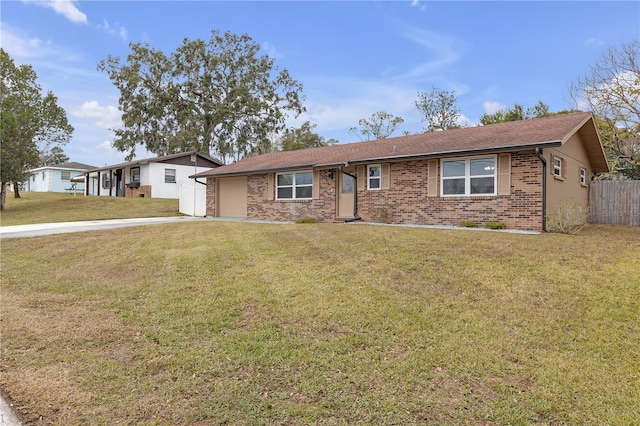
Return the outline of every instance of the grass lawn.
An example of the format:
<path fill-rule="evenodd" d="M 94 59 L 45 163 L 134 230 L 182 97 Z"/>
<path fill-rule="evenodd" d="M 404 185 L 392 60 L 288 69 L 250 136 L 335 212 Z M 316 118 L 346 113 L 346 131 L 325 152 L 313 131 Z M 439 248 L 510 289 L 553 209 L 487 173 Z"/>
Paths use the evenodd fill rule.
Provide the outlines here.
<path fill-rule="evenodd" d="M 38 424 L 146 425 L 377 424 L 570 425 L 639 424 L 640 400 L 640 228 L 591 226 L 578 235 L 522 235 L 506 233 L 337 224 L 276 225 L 212 221 L 90 232 L 2 241 L 1 362 L 0 384 L 28 420 Z"/>
<path fill-rule="evenodd" d="M 180 215 L 179 210 L 179 203 L 177 199 L 106 197 L 76 195 L 61 193 L 29 192 L 20 192 L 21 198 L 17 199 L 13 197 L 13 192 L 7 193 L 5 210 L 0 211 L 0 225 L 5 226 L 40 223 L 110 219 L 176 216 Z"/>

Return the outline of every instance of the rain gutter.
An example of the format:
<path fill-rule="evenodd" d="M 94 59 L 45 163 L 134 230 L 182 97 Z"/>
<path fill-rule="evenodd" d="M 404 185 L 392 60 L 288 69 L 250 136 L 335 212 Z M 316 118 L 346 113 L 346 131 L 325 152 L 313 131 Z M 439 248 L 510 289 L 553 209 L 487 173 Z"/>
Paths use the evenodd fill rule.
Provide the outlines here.
<path fill-rule="evenodd" d="M 547 183 L 546 185 L 547 177 L 547 165 L 546 160 L 543 155 L 542 148 L 536 146 L 535 153 L 542 163 L 542 229 L 544 233 L 546 230 L 546 226 L 547 194 Z"/>

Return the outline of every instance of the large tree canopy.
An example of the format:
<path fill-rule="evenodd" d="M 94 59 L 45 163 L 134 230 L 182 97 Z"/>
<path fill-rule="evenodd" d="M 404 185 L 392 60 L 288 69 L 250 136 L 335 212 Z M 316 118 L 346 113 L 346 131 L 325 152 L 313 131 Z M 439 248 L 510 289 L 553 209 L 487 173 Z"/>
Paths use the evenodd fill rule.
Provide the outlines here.
<path fill-rule="evenodd" d="M 370 119 L 360 119 L 358 122 L 360 128 L 354 127 L 350 128 L 350 132 L 356 135 L 363 141 L 384 139 L 390 136 L 397 128 L 401 124 L 405 121 L 400 117 L 395 117 L 391 114 L 384 111 L 378 111 L 372 115 Z"/>
<path fill-rule="evenodd" d="M 425 132 L 430 132 L 438 130 L 446 130 L 460 127 L 458 121 L 461 115 L 460 111 L 456 103 L 457 101 L 455 91 L 450 92 L 433 87 L 431 92 L 418 92 L 417 99 L 414 104 L 422 114 L 422 120 L 428 123 Z"/>
<path fill-rule="evenodd" d="M 98 69 L 107 72 L 112 82 L 120 91 L 119 107 L 122 112 L 123 128 L 115 130 L 114 146 L 121 151 L 129 153 L 128 159 L 134 158 L 136 146 L 142 146 L 151 152 L 161 155 L 195 149 L 225 160 L 240 159 L 268 140 L 270 136 L 285 129 L 285 119 L 292 113 L 295 118 L 304 111 L 302 100 L 302 86 L 290 76 L 286 69 L 278 70 L 273 59 L 266 55 L 259 56 L 260 46 L 247 35 L 236 35 L 229 32 L 222 34 L 214 30 L 209 41 L 184 39 L 183 44 L 169 56 L 145 43 L 131 43 L 127 63 L 122 63 L 119 57 L 109 57 L 99 63 Z"/>
<path fill-rule="evenodd" d="M 281 139 L 279 144 L 282 151 L 287 151 L 310 148 L 327 146 L 336 144 L 338 141 L 334 139 L 327 140 L 312 130 L 318 125 L 307 122 L 303 123 L 300 128 L 295 128 L 287 129 Z"/>
<path fill-rule="evenodd" d="M 41 88 L 37 83 L 37 75 L 30 65 L 16 66 L 12 59 L 4 50 L 0 48 L 0 178 L 2 186 L 0 193 L 0 209 L 4 209 L 6 197 L 6 182 L 23 182 L 28 176 L 28 170 L 39 166 L 39 153 L 53 147 L 69 142 L 74 128 L 68 123 L 65 111 L 57 105 L 57 99 L 51 91 L 42 97 Z"/>
<path fill-rule="evenodd" d="M 549 111 L 549 107 L 540 100 L 536 105 L 525 110 L 522 105 L 516 103 L 513 108 L 507 108 L 499 110 L 491 114 L 485 113 L 480 118 L 480 122 L 484 125 L 506 122 L 524 120 L 534 118 L 538 118 L 552 115 Z"/>
<path fill-rule="evenodd" d="M 640 40 L 636 39 L 617 47 L 610 47 L 595 64 L 591 66 L 590 71 L 571 85 L 570 95 L 578 108 L 588 108 L 597 116 L 600 133 L 605 147 L 613 165 L 613 175 L 621 175 L 633 179 L 640 179 Z"/>

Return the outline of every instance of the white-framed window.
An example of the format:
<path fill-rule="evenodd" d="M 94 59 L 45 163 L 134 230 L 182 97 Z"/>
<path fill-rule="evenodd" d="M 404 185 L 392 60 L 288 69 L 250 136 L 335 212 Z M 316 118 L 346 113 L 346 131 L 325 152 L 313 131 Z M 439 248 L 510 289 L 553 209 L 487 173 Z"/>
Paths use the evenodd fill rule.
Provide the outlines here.
<path fill-rule="evenodd" d="M 367 165 L 367 188 L 370 190 L 377 190 L 381 189 L 381 165 Z"/>
<path fill-rule="evenodd" d="M 579 171 L 579 181 L 581 185 L 586 186 L 587 184 L 587 172 L 585 168 L 580 168 Z"/>
<path fill-rule="evenodd" d="M 563 161 L 561 157 L 553 156 L 553 161 L 552 165 L 553 169 L 553 173 L 554 177 L 562 177 L 562 161 Z"/>
<path fill-rule="evenodd" d="M 130 169 L 130 182 L 140 182 L 140 169 L 139 167 L 135 167 Z"/>
<path fill-rule="evenodd" d="M 441 165 L 441 192 L 443 196 L 477 196 L 496 195 L 497 179 L 496 160 L 496 156 L 485 156 L 481 157 L 474 157 L 450 159 L 443 159 Z"/>
<path fill-rule="evenodd" d="M 61 180 L 64 181 L 70 181 L 71 177 L 71 172 L 67 170 L 68 171 L 63 171 L 65 170 L 61 171 Z"/>
<path fill-rule="evenodd" d="M 305 199 L 312 199 L 313 193 L 313 172 L 309 171 L 299 171 L 301 172 L 280 173 L 276 174 L 276 199 L 280 199 L 284 200 L 288 199 L 292 200 Z"/>
<path fill-rule="evenodd" d="M 110 187 L 110 183 L 109 174 L 106 173 L 102 175 L 102 188 L 105 189 L 109 189 Z"/>
<path fill-rule="evenodd" d="M 169 168 L 165 169 L 165 183 L 176 183 L 176 169 L 167 169 Z"/>

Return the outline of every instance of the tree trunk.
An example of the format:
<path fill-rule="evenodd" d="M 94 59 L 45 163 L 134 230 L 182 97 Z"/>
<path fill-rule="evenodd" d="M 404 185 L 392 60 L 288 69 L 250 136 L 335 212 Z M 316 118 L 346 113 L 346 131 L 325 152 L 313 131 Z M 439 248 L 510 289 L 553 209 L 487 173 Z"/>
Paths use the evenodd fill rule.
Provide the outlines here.
<path fill-rule="evenodd" d="M 0 186 L 0 210 L 4 210 L 6 197 L 6 188 L 7 182 L 2 181 Z"/>
<path fill-rule="evenodd" d="M 14 191 L 14 198 L 21 198 L 19 191 L 19 184 L 16 182 L 13 183 Z"/>

